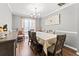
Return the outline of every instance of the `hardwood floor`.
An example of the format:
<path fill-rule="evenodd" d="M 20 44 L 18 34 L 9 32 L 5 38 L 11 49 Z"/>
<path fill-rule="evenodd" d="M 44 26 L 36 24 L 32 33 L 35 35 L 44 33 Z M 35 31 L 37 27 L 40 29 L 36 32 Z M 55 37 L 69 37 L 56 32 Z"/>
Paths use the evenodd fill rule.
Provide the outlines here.
<path fill-rule="evenodd" d="M 64 56 L 77 56 L 76 53 L 77 52 L 67 47 L 65 47 L 64 46 L 63 51 Z"/>
<path fill-rule="evenodd" d="M 35 55 L 32 50 L 28 44 L 28 38 L 27 36 L 23 42 L 18 42 L 17 45 L 16 52 L 16 56 L 35 56 Z M 66 56 L 77 56 L 76 53 L 77 52 L 69 48 L 65 47 L 63 49 L 63 55 Z"/>
<path fill-rule="evenodd" d="M 22 42 L 18 42 L 17 45 L 16 52 L 16 56 L 33 56 L 34 54 L 31 49 L 29 45 L 28 44 L 27 38 L 26 40 L 25 40 Z"/>

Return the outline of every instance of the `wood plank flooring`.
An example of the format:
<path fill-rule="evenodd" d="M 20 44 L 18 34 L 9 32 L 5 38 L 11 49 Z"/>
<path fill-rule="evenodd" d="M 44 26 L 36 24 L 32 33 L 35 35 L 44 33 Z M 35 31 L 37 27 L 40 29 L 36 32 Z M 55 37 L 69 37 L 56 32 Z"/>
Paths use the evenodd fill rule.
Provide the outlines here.
<path fill-rule="evenodd" d="M 35 56 L 35 55 L 32 50 L 28 44 L 28 38 L 27 38 L 22 42 L 17 43 L 16 54 L 16 56 Z M 77 56 L 76 53 L 77 52 L 69 48 L 65 47 L 63 49 L 63 55 L 66 56 Z"/>

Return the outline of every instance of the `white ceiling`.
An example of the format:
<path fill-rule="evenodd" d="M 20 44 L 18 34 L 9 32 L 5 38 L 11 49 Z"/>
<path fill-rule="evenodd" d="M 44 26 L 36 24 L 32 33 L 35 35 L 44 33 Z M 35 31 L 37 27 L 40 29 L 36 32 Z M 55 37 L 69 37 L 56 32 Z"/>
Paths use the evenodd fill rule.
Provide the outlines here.
<path fill-rule="evenodd" d="M 37 4 L 33 3 L 10 3 L 9 6 L 13 14 L 19 15 L 23 16 L 30 17 L 30 16 L 33 11 L 32 9 L 36 7 L 36 8 L 40 10 L 38 10 L 39 12 L 41 17 L 44 17 L 51 13 L 57 9 L 62 8 L 56 4 L 58 3 L 41 3 Z"/>

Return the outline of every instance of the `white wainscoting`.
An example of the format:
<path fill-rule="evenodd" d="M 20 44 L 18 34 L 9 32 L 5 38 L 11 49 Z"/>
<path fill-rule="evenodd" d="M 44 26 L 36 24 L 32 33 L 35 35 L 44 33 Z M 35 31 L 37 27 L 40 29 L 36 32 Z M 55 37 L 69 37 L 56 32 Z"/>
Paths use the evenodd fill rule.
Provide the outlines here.
<path fill-rule="evenodd" d="M 56 35 L 58 33 L 66 33 L 66 37 L 65 46 L 66 46 L 76 51 L 77 51 L 76 44 L 77 46 L 76 42 L 77 38 L 77 32 L 67 31 L 57 30 L 55 31 Z"/>

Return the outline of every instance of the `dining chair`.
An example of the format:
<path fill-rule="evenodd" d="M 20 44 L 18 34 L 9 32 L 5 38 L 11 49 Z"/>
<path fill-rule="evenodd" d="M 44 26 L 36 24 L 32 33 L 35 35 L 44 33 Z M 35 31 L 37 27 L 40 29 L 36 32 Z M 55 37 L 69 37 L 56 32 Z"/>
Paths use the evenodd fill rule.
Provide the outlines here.
<path fill-rule="evenodd" d="M 30 42 L 31 44 L 31 31 L 28 31 L 29 40 L 28 41 L 28 46 Z"/>
<path fill-rule="evenodd" d="M 33 39 L 32 43 L 33 41 L 33 46 L 36 52 L 36 54 L 42 55 L 41 54 L 43 50 L 43 46 L 37 41 L 36 35 L 36 32 L 32 32 L 32 41 Z"/>
<path fill-rule="evenodd" d="M 18 42 L 24 41 L 25 36 L 23 32 L 24 31 L 19 30 L 18 32 L 17 39 Z"/>
<path fill-rule="evenodd" d="M 62 56 L 63 55 L 63 51 L 64 43 L 66 38 L 66 34 L 62 35 L 57 35 L 57 39 L 56 44 L 52 44 L 52 46 L 48 47 L 48 54 L 49 56 L 53 55 L 53 56 L 57 55 L 61 55 Z"/>

